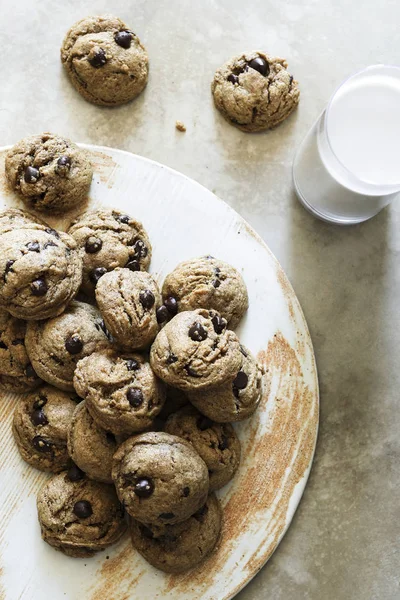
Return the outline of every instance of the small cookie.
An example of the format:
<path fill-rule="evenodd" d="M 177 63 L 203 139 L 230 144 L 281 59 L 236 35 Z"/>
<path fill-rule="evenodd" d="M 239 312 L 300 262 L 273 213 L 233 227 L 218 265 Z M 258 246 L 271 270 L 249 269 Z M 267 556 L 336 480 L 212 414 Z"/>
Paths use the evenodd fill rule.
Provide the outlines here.
<path fill-rule="evenodd" d="M 113 486 L 87 479 L 78 469 L 74 468 L 69 471 L 54 476 L 43 485 L 38 494 L 37 503 L 38 516 L 43 540 L 58 550 L 69 556 L 81 558 L 93 556 L 97 552 L 106 548 L 119 540 L 126 530 L 126 522 L 123 509 L 118 500 Z"/>
<path fill-rule="evenodd" d="M 236 327 L 248 307 L 248 298 L 247 289 L 241 274 L 229 264 L 209 256 L 183 261 L 166 277 L 162 289 L 163 299 L 167 307 L 176 305 L 177 311 L 188 311 L 200 308 L 213 309 L 226 319 L 230 328 Z"/>
<path fill-rule="evenodd" d="M 166 392 L 166 399 L 163 407 L 160 413 L 159 417 L 161 421 L 166 421 L 169 416 L 190 403 L 187 396 L 183 391 L 172 387 L 167 385 L 165 386 Z"/>
<path fill-rule="evenodd" d="M 42 229 L 49 228 L 49 225 L 34 215 L 26 211 L 19 209 L 10 208 L 0 212 L 0 235 L 16 229 Z"/>
<path fill-rule="evenodd" d="M 13 146 L 7 153 L 5 161 L 5 170 L 8 183 L 13 190 L 18 193 L 27 205 L 39 211 L 44 211 L 54 214 L 61 214 L 79 205 L 87 198 L 92 179 L 93 171 L 85 150 L 81 149 L 68 139 L 51 133 L 42 134 L 25 138 Z"/>
<path fill-rule="evenodd" d="M 216 71 L 211 88 L 215 105 L 227 121 L 245 132 L 254 132 L 274 128 L 287 118 L 298 105 L 300 94 L 297 83 L 287 70 L 287 63 L 284 59 L 273 57 L 261 52 L 251 52 L 234 57 Z"/>
<path fill-rule="evenodd" d="M 79 468 L 91 479 L 106 483 L 112 483 L 111 473 L 113 456 L 117 448 L 117 442 L 115 436 L 111 433 L 101 428 L 93 419 L 86 407 L 85 400 L 76 407 L 73 415 L 68 433 L 68 450 L 72 459 Z"/>
<path fill-rule="evenodd" d="M 148 562 L 156 568 L 169 573 L 180 573 L 193 568 L 203 561 L 212 551 L 219 540 L 223 518 L 220 504 L 214 493 L 210 494 L 204 506 L 199 509 L 196 513 L 183 522 L 172 525 L 166 525 L 161 528 L 150 524 L 145 525 L 129 517 L 129 527 L 133 545 Z"/>
<path fill-rule="evenodd" d="M 219 424 L 202 415 L 192 406 L 187 406 L 170 416 L 165 425 L 166 432 L 184 439 L 191 443 L 208 467 L 210 483 L 210 491 L 218 490 L 228 483 L 233 477 L 239 466 L 241 450 L 240 442 L 231 424 Z"/>
<path fill-rule="evenodd" d="M 100 314 L 96 308 L 88 304 L 73 300 L 63 314 L 46 321 L 29 322 L 25 340 L 27 352 L 36 373 L 45 381 L 63 390 L 73 391 L 73 377 L 77 362 L 98 350 L 110 347 L 110 343 L 107 332 Z"/>
<path fill-rule="evenodd" d="M 149 273 L 138 271 L 134 272 L 125 268 L 118 268 L 102 276 L 96 287 L 96 300 L 108 330 L 118 345 L 124 350 L 128 351 L 148 348 L 155 338 L 159 330 L 156 312 L 161 305 L 161 296 L 157 284 Z"/>
<path fill-rule="evenodd" d="M 186 519 L 204 505 L 208 494 L 209 482 L 208 470 L 203 460 L 189 443 L 182 439 L 163 432 L 149 432 L 130 438 L 121 445 L 114 456 L 112 474 L 118 495 L 128 513 L 140 522 L 161 525 L 177 523 Z"/>
<path fill-rule="evenodd" d="M 151 246 L 148 236 L 141 223 L 137 221 L 128 215 L 115 210 L 100 210 L 86 212 L 78 217 L 71 225 L 68 232 L 76 241 L 81 250 L 83 261 L 83 273 L 82 290 L 89 295 L 93 295 L 97 283 L 101 276 L 117 267 L 126 267 L 134 271 L 147 270 L 151 259 Z"/>
<path fill-rule="evenodd" d="M 13 435 L 22 458 L 30 465 L 42 471 L 59 472 L 66 468 L 69 460 L 67 445 L 67 434 L 76 405 L 75 396 L 61 391 L 51 386 L 45 385 L 39 389 L 20 400 L 16 406 L 13 418 Z"/>
<path fill-rule="evenodd" d="M 61 49 L 61 60 L 74 87 L 86 100 L 94 104 L 106 106 L 117 106 L 130 101 L 140 94 L 146 86 L 148 78 L 148 58 L 147 53 L 136 34 L 120 19 L 111 15 L 87 17 L 74 24 L 67 33 Z"/>
<path fill-rule="evenodd" d="M 87 409 L 100 426 L 116 435 L 126 436 L 143 430 L 152 425 L 154 419 L 159 413 L 164 403 L 165 397 L 165 391 L 162 382 L 157 379 L 152 371 L 148 362 L 139 354 L 122 355 L 113 350 L 107 350 L 91 354 L 79 362 L 75 371 L 74 384 L 77 393 L 86 400 Z"/>
<path fill-rule="evenodd" d="M 61 313 L 77 293 L 82 279 L 82 262 L 72 237 L 64 233 L 59 233 L 52 228 L 43 229 L 18 229 L 0 235 L 0 271 L 3 282 L 0 288 L 0 304 L 15 317 L 27 320 L 40 320 L 52 317 Z"/>
<path fill-rule="evenodd" d="M 262 392 L 262 382 L 261 371 L 255 359 L 249 350 L 241 345 L 242 361 L 240 368 L 233 378 L 228 382 L 211 390 L 190 392 L 188 395 L 191 403 L 203 414 L 209 418 L 219 423 L 225 423 L 244 420 L 254 413 L 260 401 Z"/>
<path fill-rule="evenodd" d="M 42 383 L 31 365 L 25 346 L 26 322 L 13 317 L 2 308 L 0 311 L 0 390 L 18 393 L 28 392 L 32 390 Z"/>
<path fill-rule="evenodd" d="M 158 377 L 170 385 L 186 391 L 203 390 L 217 386 L 232 378 L 238 372 L 242 359 L 238 338 L 234 332 L 226 329 L 226 322 L 217 314 L 204 309 L 179 313 L 170 321 L 164 327 L 157 336 L 151 348 L 150 357 L 151 366 Z"/>

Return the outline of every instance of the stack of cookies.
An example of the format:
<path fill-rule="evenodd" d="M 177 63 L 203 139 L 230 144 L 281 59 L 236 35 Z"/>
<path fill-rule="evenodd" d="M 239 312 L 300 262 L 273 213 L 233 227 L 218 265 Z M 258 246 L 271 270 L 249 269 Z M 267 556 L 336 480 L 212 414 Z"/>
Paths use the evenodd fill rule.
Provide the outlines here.
<path fill-rule="evenodd" d="M 148 272 L 153 248 L 141 223 L 125 213 L 107 209 L 89 211 L 76 218 L 66 233 L 54 230 L 41 219 L 23 210 L 9 209 L 0 214 L 0 359 L 0 386 L 4 390 L 27 394 L 17 403 L 13 421 L 14 437 L 22 458 L 33 467 L 54 474 L 39 492 L 37 506 L 43 540 L 72 557 L 87 557 L 117 541 L 129 527 L 133 545 L 153 566 L 168 572 L 180 572 L 196 566 L 215 548 L 221 534 L 222 510 L 214 492 L 228 483 L 239 467 L 241 447 L 232 422 L 246 419 L 255 411 L 261 397 L 261 372 L 255 359 L 233 331 L 248 307 L 248 295 L 242 276 L 231 265 L 209 256 L 181 262 L 166 278 L 161 290 Z M 50 134 L 25 139 L 9 151 L 6 162 L 7 180 L 29 207 L 58 214 L 78 204 L 88 193 L 92 170 L 86 154 L 71 142 Z"/>

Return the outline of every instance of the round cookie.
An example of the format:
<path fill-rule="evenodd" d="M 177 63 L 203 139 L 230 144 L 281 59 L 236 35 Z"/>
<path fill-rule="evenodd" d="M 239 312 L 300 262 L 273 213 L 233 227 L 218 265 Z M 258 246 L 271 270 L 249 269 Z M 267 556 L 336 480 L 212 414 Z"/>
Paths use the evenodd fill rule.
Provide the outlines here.
<path fill-rule="evenodd" d="M 5 163 L 6 177 L 11 188 L 18 193 L 27 205 L 39 211 L 44 211 L 54 214 L 61 214 L 79 205 L 87 198 L 92 179 L 93 171 L 85 150 L 81 149 L 68 139 L 51 133 L 44 133 L 22 139 L 7 152 Z"/>
<path fill-rule="evenodd" d="M 73 300 L 63 314 L 46 321 L 28 322 L 26 338 L 26 348 L 34 369 L 41 378 L 51 384 L 63 390 L 73 391 L 73 375 L 78 361 L 98 350 L 110 347 L 110 342 L 101 315 L 94 306 Z"/>
<path fill-rule="evenodd" d="M 167 307 L 176 304 L 178 311 L 188 311 L 200 308 L 213 309 L 226 319 L 230 328 L 234 328 L 248 308 L 248 298 L 247 289 L 241 274 L 233 267 L 227 263 L 209 256 L 183 261 L 165 279 L 162 290 L 163 298 Z"/>
<path fill-rule="evenodd" d="M 118 495 L 128 513 L 140 522 L 161 525 L 177 523 L 186 519 L 197 511 L 205 503 L 209 488 L 208 470 L 203 460 L 189 443 L 182 439 L 163 432 L 149 432 L 130 438 L 121 445 L 114 456 L 112 474 Z"/>
<path fill-rule="evenodd" d="M 233 477 L 239 466 L 241 450 L 240 442 L 232 426 L 228 423 L 224 424 L 216 423 L 201 414 L 192 406 L 186 406 L 169 417 L 165 426 L 166 432 L 184 439 L 191 443 L 208 467 L 210 484 L 210 491 L 218 490 L 228 483 Z"/>
<path fill-rule="evenodd" d="M 11 316 L 7 311 L 0 309 L 0 390 L 18 393 L 28 392 L 34 389 L 42 382 L 34 370 L 28 357 L 25 346 L 26 322 Z"/>
<path fill-rule="evenodd" d="M 68 232 L 76 241 L 81 250 L 83 261 L 83 273 L 82 290 L 89 295 L 93 295 L 97 282 L 101 276 L 117 267 L 126 267 L 134 271 L 147 269 L 151 259 L 151 246 L 148 236 L 141 223 L 137 221 L 128 215 L 115 210 L 100 210 L 86 212 L 78 217 L 71 225 Z"/>
<path fill-rule="evenodd" d="M 238 372 L 242 359 L 238 338 L 234 332 L 226 329 L 226 321 L 222 320 L 217 314 L 204 309 L 179 313 L 163 327 L 157 336 L 151 348 L 150 357 L 151 366 L 158 377 L 170 385 L 186 391 L 203 390 L 217 386 L 232 378 Z"/>
<path fill-rule="evenodd" d="M 10 208 L 0 212 L 0 235 L 16 229 L 42 229 L 49 228 L 49 225 L 34 215 L 26 211 L 19 209 Z"/>
<path fill-rule="evenodd" d="M 169 573 L 180 573 L 193 568 L 203 561 L 214 549 L 219 539 L 222 525 L 222 512 L 220 504 L 214 493 L 210 494 L 204 506 L 199 509 L 196 513 L 183 522 L 172 525 L 166 525 L 162 528 L 151 525 L 145 525 L 129 517 L 129 527 L 133 545 L 148 562 L 156 568 Z"/>
<path fill-rule="evenodd" d="M 116 106 L 129 102 L 141 93 L 147 84 L 148 76 L 148 58 L 147 53 L 136 34 L 120 19 L 111 15 L 86 17 L 74 24 L 67 33 L 61 49 L 61 60 L 74 87 L 86 100 L 94 104 L 105 106 Z"/>
<path fill-rule="evenodd" d="M 157 284 L 149 273 L 140 271 L 135 272 L 125 268 L 117 268 L 101 277 L 96 287 L 96 300 L 108 330 L 118 345 L 124 350 L 128 351 L 148 348 L 155 338 L 159 330 L 156 312 L 162 303 L 160 294 Z"/>
<path fill-rule="evenodd" d="M 211 390 L 190 392 L 188 395 L 190 401 L 200 412 L 209 418 L 219 423 L 225 423 L 244 420 L 254 413 L 260 401 L 262 392 L 262 382 L 261 371 L 255 359 L 248 349 L 241 346 L 242 358 L 242 362 L 240 368 L 234 377 L 228 382 Z"/>
<path fill-rule="evenodd" d="M 78 291 L 82 276 L 82 261 L 76 248 L 76 244 L 72 237 L 64 233 L 59 233 L 52 228 L 41 229 L 18 229 L 0 235 L 0 273 L 3 281 L 0 287 L 0 305 L 14 316 L 26 320 L 36 320 L 49 318 L 59 314 L 63 311 Z"/>
<path fill-rule="evenodd" d="M 22 458 L 30 465 L 42 471 L 59 472 L 66 468 L 69 460 L 67 445 L 67 434 L 76 405 L 75 396 L 58 390 L 51 386 L 45 385 L 38 390 L 19 401 L 15 409 L 13 419 L 13 435 Z"/>
<path fill-rule="evenodd" d="M 76 407 L 73 415 L 68 433 L 68 450 L 72 459 L 79 468 L 91 479 L 106 483 L 112 483 L 111 473 L 113 456 L 117 448 L 117 442 L 113 434 L 101 428 L 94 420 L 87 410 L 85 400 Z"/>
<path fill-rule="evenodd" d="M 261 52 L 251 52 L 234 57 L 216 71 L 211 88 L 216 107 L 227 121 L 245 132 L 254 132 L 274 128 L 287 118 L 298 105 L 300 93 L 296 82 L 287 70 L 287 63 L 284 59 L 273 57 Z"/>
<path fill-rule="evenodd" d="M 116 435 L 125 436 L 141 431 L 149 427 L 162 408 L 165 398 L 165 392 L 163 384 L 155 376 L 145 358 L 138 354 L 121 355 L 112 349 L 94 353 L 79 362 L 75 371 L 74 384 L 77 393 L 86 400 L 86 406 L 91 415 L 100 426 Z"/>
<path fill-rule="evenodd" d="M 118 500 L 113 486 L 90 480 L 75 468 L 67 472 L 63 472 L 54 476 L 43 485 L 39 492 L 37 499 L 38 516 L 43 540 L 58 550 L 69 556 L 82 558 L 92 556 L 97 552 L 104 549 L 119 540 L 126 530 L 126 522 L 123 509 Z"/>

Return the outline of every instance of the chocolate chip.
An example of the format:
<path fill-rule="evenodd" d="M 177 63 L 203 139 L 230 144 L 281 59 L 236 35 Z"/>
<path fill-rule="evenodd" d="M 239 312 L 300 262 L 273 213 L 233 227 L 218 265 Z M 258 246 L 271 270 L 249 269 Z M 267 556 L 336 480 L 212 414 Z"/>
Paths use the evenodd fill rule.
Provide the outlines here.
<path fill-rule="evenodd" d="M 164 304 L 171 315 L 174 316 L 177 314 L 178 310 L 178 304 L 176 298 L 172 296 L 165 298 Z"/>
<path fill-rule="evenodd" d="M 140 269 L 140 265 L 139 261 L 134 259 L 135 260 L 130 260 L 126 263 L 125 267 L 131 270 L 132 271 L 139 271 Z"/>
<path fill-rule="evenodd" d="M 170 520 L 175 518 L 175 514 L 171 512 L 167 513 L 163 513 L 159 514 L 159 518 L 163 519 L 164 520 Z"/>
<path fill-rule="evenodd" d="M 147 498 L 151 496 L 154 490 L 154 484 L 151 478 L 146 478 L 144 477 L 136 479 L 134 486 L 134 493 L 139 497 L 143 498 Z"/>
<path fill-rule="evenodd" d="M 291 75 L 290 74 L 289 85 L 291 85 L 293 81 L 293 76 Z"/>
<path fill-rule="evenodd" d="M 8 274 L 11 269 L 12 265 L 16 262 L 13 260 L 8 260 L 6 263 L 5 267 L 4 276 L 4 280 L 6 279 L 6 275 Z"/>
<path fill-rule="evenodd" d="M 147 247 L 142 240 L 137 240 L 134 245 L 134 253 L 135 257 L 144 258 L 146 257 L 148 253 L 148 249 Z"/>
<path fill-rule="evenodd" d="M 137 408 L 142 405 L 144 400 L 142 391 L 138 388 L 134 387 L 131 387 L 127 389 L 126 395 L 128 400 L 131 406 Z"/>
<path fill-rule="evenodd" d="M 80 500 L 74 504 L 73 511 L 76 516 L 81 519 L 85 519 L 90 517 L 93 513 L 93 511 L 92 506 L 90 502 L 85 500 Z"/>
<path fill-rule="evenodd" d="M 214 280 L 212 284 L 214 288 L 216 288 L 220 287 L 221 283 L 219 279 L 215 279 L 217 280 Z"/>
<path fill-rule="evenodd" d="M 167 308 L 163 305 L 156 310 L 156 315 L 158 323 L 162 323 L 167 321 L 169 318 L 169 313 Z"/>
<path fill-rule="evenodd" d="M 217 334 L 221 334 L 223 332 L 227 325 L 227 320 L 222 317 L 217 314 L 213 316 L 211 320 L 215 331 Z"/>
<path fill-rule="evenodd" d="M 228 448 L 229 444 L 228 438 L 226 436 L 222 435 L 222 437 L 221 441 L 218 446 L 221 451 L 222 451 Z"/>
<path fill-rule="evenodd" d="M 24 179 L 26 183 L 33 184 L 37 182 L 40 176 L 40 174 L 39 170 L 33 167 L 29 166 L 25 169 L 24 175 Z"/>
<path fill-rule="evenodd" d="M 120 46 L 126 49 L 130 48 L 132 39 L 133 37 L 131 32 L 124 30 L 126 31 L 121 31 L 116 33 L 114 37 L 116 43 Z"/>
<path fill-rule="evenodd" d="M 44 425 L 48 424 L 48 420 L 44 412 L 41 408 L 34 410 L 31 415 L 31 420 L 34 426 Z"/>
<path fill-rule="evenodd" d="M 206 515 L 207 515 L 208 511 L 208 507 L 206 504 L 198 510 L 193 516 L 197 520 L 201 522 L 203 522 Z"/>
<path fill-rule="evenodd" d="M 197 321 L 193 323 L 189 329 L 188 333 L 190 338 L 194 341 L 201 342 L 199 341 L 204 341 L 208 336 L 207 330 L 206 330 L 200 322 Z"/>
<path fill-rule="evenodd" d="M 32 282 L 30 287 L 33 295 L 38 297 L 43 296 L 47 293 L 48 289 L 48 287 L 44 277 L 42 276 Z"/>
<path fill-rule="evenodd" d="M 113 213 L 114 218 L 119 222 L 125 224 L 129 224 L 130 220 L 130 219 L 129 215 L 116 213 Z"/>
<path fill-rule="evenodd" d="M 49 247 L 58 247 L 58 245 L 52 241 L 51 240 L 47 242 L 46 242 L 43 247 L 43 249 L 47 249 Z"/>
<path fill-rule="evenodd" d="M 139 297 L 140 302 L 144 308 L 148 310 L 152 308 L 155 302 L 155 297 L 153 293 L 149 290 L 145 290 L 140 292 Z"/>
<path fill-rule="evenodd" d="M 26 248 L 30 251 L 36 252 L 40 252 L 40 244 L 37 242 L 30 242 L 26 244 Z"/>
<path fill-rule="evenodd" d="M 239 371 L 236 377 L 233 382 L 233 386 L 238 389 L 240 390 L 246 388 L 246 387 L 248 383 L 248 378 L 247 374 L 243 371 Z"/>
<path fill-rule="evenodd" d="M 70 481 L 75 482 L 82 480 L 85 476 L 85 474 L 74 462 L 70 467 L 67 472 L 67 476 Z"/>
<path fill-rule="evenodd" d="M 227 80 L 233 84 L 239 83 L 239 79 L 238 76 L 233 73 L 232 73 L 228 76 Z"/>
<path fill-rule="evenodd" d="M 63 167 L 70 168 L 71 164 L 71 158 L 65 155 L 63 155 L 57 160 L 57 164 L 59 167 Z"/>
<path fill-rule="evenodd" d="M 33 406 L 34 410 L 38 410 L 47 404 L 48 399 L 47 398 L 43 393 L 40 393 L 39 396 L 38 400 L 36 400 Z"/>
<path fill-rule="evenodd" d="M 127 359 L 126 362 L 126 366 L 129 371 L 131 371 L 138 370 L 140 367 L 139 363 L 134 359 Z"/>
<path fill-rule="evenodd" d="M 17 345 L 23 345 L 24 343 L 24 339 L 20 338 L 16 339 L 15 338 L 12 342 L 12 345 L 16 346 Z"/>
<path fill-rule="evenodd" d="M 183 495 L 184 497 L 188 497 L 190 493 L 190 488 L 188 487 L 184 487 L 183 490 Z"/>
<path fill-rule="evenodd" d="M 174 354 L 170 352 L 166 360 L 167 365 L 168 364 L 172 364 L 178 361 L 178 359 L 175 354 Z"/>
<path fill-rule="evenodd" d="M 248 357 L 248 354 L 245 349 L 241 344 L 240 346 L 240 350 L 242 354 L 246 357 Z"/>
<path fill-rule="evenodd" d="M 0 349 L 7 349 L 7 345 L 2 341 L 0 341 Z"/>
<path fill-rule="evenodd" d="M 56 237 L 56 238 L 60 238 L 59 232 L 52 228 L 46 228 L 45 231 L 47 233 Z"/>
<path fill-rule="evenodd" d="M 252 59 L 248 64 L 249 67 L 259 72 L 261 75 L 266 76 L 269 74 L 270 70 L 269 65 L 266 60 L 260 57 L 255 57 L 257 58 Z"/>
<path fill-rule="evenodd" d="M 86 252 L 92 254 L 96 253 L 100 251 L 102 247 L 102 242 L 100 239 L 93 236 L 91 236 L 86 240 L 85 244 L 85 248 Z"/>
<path fill-rule="evenodd" d="M 82 351 L 83 347 L 83 342 L 81 338 L 78 334 L 75 333 L 68 337 L 65 342 L 65 347 L 68 352 L 72 355 L 78 354 Z"/>
<path fill-rule="evenodd" d="M 204 257 L 209 260 L 213 260 L 215 258 L 213 257 L 214 256 L 208 255 Z"/>
<path fill-rule="evenodd" d="M 108 270 L 104 267 L 96 267 L 90 272 L 89 277 L 92 283 L 96 285 L 99 280 L 107 271 Z"/>
<path fill-rule="evenodd" d="M 38 377 L 32 365 L 29 363 L 26 367 L 24 372 L 26 376 L 26 377 L 31 378 L 38 378 Z"/>
<path fill-rule="evenodd" d="M 32 441 L 32 444 L 35 449 L 39 452 L 44 453 L 51 453 L 53 450 L 51 442 L 49 442 L 40 436 L 35 436 Z"/>
<path fill-rule="evenodd" d="M 213 421 L 207 417 L 205 416 L 200 416 L 197 420 L 197 427 L 202 431 L 203 431 L 212 427 L 213 423 Z"/>
<path fill-rule="evenodd" d="M 106 55 L 104 50 L 102 48 L 98 48 L 92 55 L 88 60 L 91 66 L 95 68 L 99 68 L 105 65 L 107 61 Z"/>
<path fill-rule="evenodd" d="M 189 376 L 198 378 L 201 377 L 194 369 L 192 369 L 190 365 L 185 365 L 184 367 L 186 371 Z"/>

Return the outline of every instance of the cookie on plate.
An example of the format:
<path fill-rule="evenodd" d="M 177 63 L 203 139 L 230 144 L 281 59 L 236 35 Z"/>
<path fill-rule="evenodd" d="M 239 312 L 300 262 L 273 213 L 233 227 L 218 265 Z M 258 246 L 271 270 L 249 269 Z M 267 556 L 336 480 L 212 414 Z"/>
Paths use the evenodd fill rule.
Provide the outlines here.
<path fill-rule="evenodd" d="M 123 509 L 117 497 L 113 486 L 90 480 L 76 469 L 53 476 L 43 485 L 38 494 L 37 503 L 38 516 L 43 540 L 58 550 L 69 556 L 82 558 L 92 556 L 97 552 L 104 549 L 119 540 L 126 530 L 126 522 Z"/>
<path fill-rule="evenodd" d="M 199 510 L 186 520 L 177 524 L 160 527 L 149 524 L 145 525 L 131 518 L 129 520 L 129 528 L 133 545 L 150 564 L 163 571 L 170 573 L 178 573 L 186 571 L 198 565 L 210 554 L 215 547 L 219 539 L 222 525 L 222 511 L 218 500 L 214 494 L 210 494 L 205 504 Z"/>
<path fill-rule="evenodd" d="M 76 405 L 76 396 L 61 391 L 51 386 L 43 385 L 40 389 L 20 400 L 16 406 L 13 418 L 13 435 L 22 458 L 30 465 L 42 471 L 59 472 L 66 468 L 69 460 L 67 445 L 67 434 Z"/>
<path fill-rule="evenodd" d="M 15 230 L 16 229 L 44 229 L 49 228 L 49 225 L 31 213 L 20 209 L 8 208 L 0 213 L 0 234 Z"/>
<path fill-rule="evenodd" d="M 298 105 L 300 94 L 297 83 L 287 69 L 287 64 L 286 60 L 268 55 L 262 52 L 251 52 L 234 57 L 216 71 L 211 87 L 215 105 L 227 121 L 245 132 L 255 132 L 273 128 L 277 126 L 289 116 Z"/>
<path fill-rule="evenodd" d="M 94 104 L 106 106 L 116 106 L 129 102 L 141 93 L 147 84 L 148 76 L 148 58 L 147 53 L 136 34 L 120 19 L 111 15 L 86 17 L 74 24 L 67 33 L 61 49 L 61 60 L 74 87 L 86 100 Z"/>
<path fill-rule="evenodd" d="M 11 188 L 18 193 L 27 205 L 36 210 L 48 212 L 52 214 L 61 214 L 81 204 L 87 198 L 92 179 L 93 171 L 85 150 L 81 149 L 68 139 L 51 133 L 44 133 L 22 139 L 7 152 L 5 163 L 6 177 Z"/>
<path fill-rule="evenodd" d="M 151 256 L 151 246 L 148 236 L 141 223 L 126 214 L 116 210 L 101 209 L 96 211 L 89 211 L 79 216 L 71 225 L 68 232 L 76 241 L 80 249 L 83 260 L 83 273 L 82 290 L 89 295 L 93 295 L 97 282 L 103 274 L 118 267 L 126 267 L 132 271 L 146 270 L 150 264 Z"/>
<path fill-rule="evenodd" d="M 177 523 L 186 519 L 204 505 L 209 491 L 209 477 L 206 465 L 191 444 L 182 439 L 163 432 L 149 432 L 129 438 L 118 449 L 114 457 L 112 473 L 118 496 L 129 514 L 140 522 L 161 525 Z"/>

